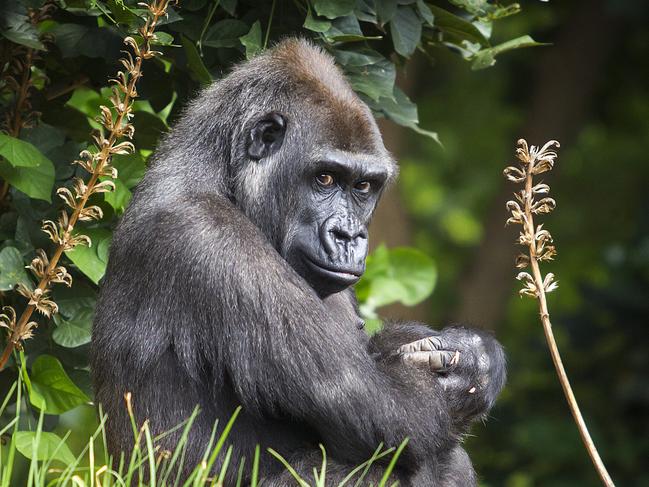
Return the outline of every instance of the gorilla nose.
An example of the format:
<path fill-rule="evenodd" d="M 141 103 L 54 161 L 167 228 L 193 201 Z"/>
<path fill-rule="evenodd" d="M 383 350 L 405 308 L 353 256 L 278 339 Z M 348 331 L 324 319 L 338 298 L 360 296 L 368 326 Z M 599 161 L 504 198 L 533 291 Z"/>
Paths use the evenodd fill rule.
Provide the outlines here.
<path fill-rule="evenodd" d="M 366 238 L 366 232 L 359 226 L 354 228 L 350 227 L 334 226 L 331 232 L 336 239 L 346 241 L 352 241 L 358 238 Z"/>
<path fill-rule="evenodd" d="M 363 261 L 367 250 L 367 231 L 365 227 L 359 220 L 354 217 L 346 218 L 330 218 L 323 223 L 322 230 L 321 239 L 325 249 L 332 260 L 342 260 L 351 263 L 358 263 L 354 261 Z"/>

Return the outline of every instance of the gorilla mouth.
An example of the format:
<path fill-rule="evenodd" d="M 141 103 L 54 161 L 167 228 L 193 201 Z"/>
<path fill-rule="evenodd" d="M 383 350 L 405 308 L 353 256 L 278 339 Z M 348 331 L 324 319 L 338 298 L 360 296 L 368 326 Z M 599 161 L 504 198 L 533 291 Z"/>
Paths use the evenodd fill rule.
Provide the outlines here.
<path fill-rule="evenodd" d="M 347 285 L 355 284 L 361 277 L 363 273 L 363 268 L 351 268 L 339 266 L 335 266 L 328 264 L 324 264 L 314 260 L 308 256 L 304 256 L 304 259 L 309 267 L 320 275 L 329 279 L 345 283 Z"/>

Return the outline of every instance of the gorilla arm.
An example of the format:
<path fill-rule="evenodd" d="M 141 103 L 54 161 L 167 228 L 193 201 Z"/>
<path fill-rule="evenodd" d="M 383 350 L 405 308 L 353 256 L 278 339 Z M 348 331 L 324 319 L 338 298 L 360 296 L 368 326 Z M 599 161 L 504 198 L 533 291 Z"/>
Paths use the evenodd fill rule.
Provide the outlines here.
<path fill-rule="evenodd" d="M 392 360 L 396 357 L 401 359 L 403 368 L 409 366 L 428 371 L 428 380 L 434 380 L 442 386 L 447 399 L 454 432 L 462 434 L 467 432 L 471 422 L 487 414 L 493 405 L 506 380 L 506 361 L 502 347 L 491 334 L 482 330 L 453 326 L 437 331 L 418 323 L 388 323 L 382 331 L 372 337 L 370 341 L 370 350 L 379 361 Z"/>
<path fill-rule="evenodd" d="M 309 424 L 320 432 L 328 451 L 341 458 L 356 462 L 367 459 L 381 442 L 388 447 L 398 446 L 407 436 L 410 440 L 402 459 L 404 466 L 415 468 L 436 452 L 448 446 L 451 428 L 441 387 L 437 385 L 422 389 L 411 380 L 418 370 L 393 367 L 389 362 L 377 362 L 372 358 L 359 334 L 350 332 L 349 325 L 332 319 L 320 299 L 280 256 L 250 221 L 224 197 L 205 196 L 187 206 L 193 214 L 183 220 L 196 228 L 181 232 L 194 242 L 183 241 L 179 250 L 190 262 L 188 269 L 191 289 L 196 293 L 195 302 L 205 303 L 204 319 L 200 326 L 202 353 L 227 373 L 244 408 L 250 413 L 273 417 L 291 417 Z"/>

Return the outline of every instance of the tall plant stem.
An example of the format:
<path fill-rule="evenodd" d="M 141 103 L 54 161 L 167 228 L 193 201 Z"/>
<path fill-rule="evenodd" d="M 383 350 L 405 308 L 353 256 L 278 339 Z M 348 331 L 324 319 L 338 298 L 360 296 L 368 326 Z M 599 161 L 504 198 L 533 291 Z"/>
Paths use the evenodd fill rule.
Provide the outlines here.
<path fill-rule="evenodd" d="M 536 245 L 534 239 L 528 245 L 532 275 L 536 286 L 541 322 L 554 366 L 573 417 L 577 425 L 580 436 L 598 474 L 603 484 L 609 487 L 615 486 L 603 462 L 588 430 L 564 367 L 552 329 L 544 287 L 543 279 L 536 253 Z M 527 196 L 525 203 L 525 230 L 528 235 L 535 235 L 535 229 L 532 208 L 532 191 L 533 183 L 532 164 L 526 174 L 525 188 Z"/>

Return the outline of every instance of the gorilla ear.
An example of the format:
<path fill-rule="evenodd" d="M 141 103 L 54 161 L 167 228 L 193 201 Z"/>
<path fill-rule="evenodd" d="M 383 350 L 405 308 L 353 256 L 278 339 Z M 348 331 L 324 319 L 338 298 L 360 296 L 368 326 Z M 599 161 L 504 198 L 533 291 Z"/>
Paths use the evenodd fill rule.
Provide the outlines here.
<path fill-rule="evenodd" d="M 271 112 L 258 119 L 250 131 L 247 149 L 248 156 L 254 160 L 259 160 L 271 155 L 279 149 L 283 142 L 286 129 L 286 122 L 284 117 L 280 114 L 276 112 Z"/>

